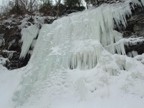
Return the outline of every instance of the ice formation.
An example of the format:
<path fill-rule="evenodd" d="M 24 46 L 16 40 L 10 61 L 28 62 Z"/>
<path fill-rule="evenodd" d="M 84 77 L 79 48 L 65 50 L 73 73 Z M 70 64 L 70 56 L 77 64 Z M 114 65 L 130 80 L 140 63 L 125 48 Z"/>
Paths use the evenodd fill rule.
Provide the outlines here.
<path fill-rule="evenodd" d="M 28 28 L 23 28 L 21 33 L 22 35 L 22 44 L 23 42 L 22 46 L 22 50 L 20 56 L 20 58 L 25 58 L 25 57 L 28 52 L 31 45 L 34 40 L 38 35 L 39 29 L 37 26 L 38 25 L 31 25 L 33 26 L 29 26 Z"/>
<path fill-rule="evenodd" d="M 123 3 L 108 5 L 103 5 L 95 9 L 87 10 L 81 13 L 72 14 L 66 17 L 56 20 L 53 24 L 49 25 L 44 25 L 40 31 L 31 59 L 27 66 L 23 70 L 24 74 L 20 83 L 13 97 L 14 108 L 58 108 L 61 106 L 56 106 L 55 102 L 59 103 L 64 100 L 63 104 L 64 103 L 69 100 L 81 101 L 89 99 L 91 100 L 97 96 L 104 97 L 109 97 L 113 92 L 113 97 L 117 96 L 116 91 L 122 92 L 126 92 L 140 96 L 144 96 L 143 88 L 144 74 L 143 72 L 144 68 L 143 64 L 135 59 L 132 59 L 125 56 L 125 52 L 124 48 L 123 41 L 121 41 L 122 35 L 118 32 L 114 30 L 114 20 L 119 29 L 121 24 L 126 28 L 126 16 L 131 14 L 131 8 L 129 4 L 132 0 L 129 0 Z M 23 35 L 23 43 L 21 57 L 25 56 L 33 40 L 36 36 L 38 29 L 34 26 L 29 28 L 22 31 Z M 142 4 L 136 0 L 132 1 L 140 6 Z M 123 55 L 119 55 L 114 53 L 116 52 Z M 88 108 L 87 106 L 82 108 Z"/>
<path fill-rule="evenodd" d="M 140 55 L 135 56 L 135 60 L 136 59 L 142 63 L 144 64 L 144 54 Z"/>

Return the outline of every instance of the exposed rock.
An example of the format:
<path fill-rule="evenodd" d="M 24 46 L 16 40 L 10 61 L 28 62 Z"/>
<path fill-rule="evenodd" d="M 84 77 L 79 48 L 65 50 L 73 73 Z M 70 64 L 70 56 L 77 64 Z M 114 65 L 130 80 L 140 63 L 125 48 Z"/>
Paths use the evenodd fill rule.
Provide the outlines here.
<path fill-rule="evenodd" d="M 128 20 L 128 24 L 126 25 L 128 25 L 126 29 L 123 31 L 124 35 L 124 37 L 127 37 L 128 35 L 128 37 L 133 34 L 137 35 L 138 36 L 143 36 L 144 34 L 144 10 L 141 10 L 141 11 L 134 15 Z"/>
<path fill-rule="evenodd" d="M 134 39 L 132 40 L 131 40 L 130 44 L 126 44 L 125 47 L 127 55 L 132 52 L 135 51 L 139 54 L 143 54 L 144 52 L 144 10 L 141 8 L 137 9 L 133 12 L 133 14 L 129 20 L 128 18 L 127 28 L 125 30 L 121 31 L 123 33 L 123 37 L 126 38 L 132 38 Z M 135 39 L 134 38 L 138 38 L 137 39 L 140 37 L 139 41 L 136 42 L 138 43 L 135 43 Z"/>

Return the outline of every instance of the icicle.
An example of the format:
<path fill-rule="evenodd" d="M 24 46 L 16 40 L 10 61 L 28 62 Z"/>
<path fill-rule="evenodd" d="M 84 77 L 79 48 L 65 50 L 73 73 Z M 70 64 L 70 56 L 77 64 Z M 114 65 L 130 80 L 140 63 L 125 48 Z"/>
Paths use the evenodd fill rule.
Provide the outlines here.
<path fill-rule="evenodd" d="M 22 42 L 23 42 L 22 46 L 22 50 L 20 56 L 20 58 L 25 58 L 26 54 L 27 54 L 32 43 L 34 39 L 34 37 L 35 39 L 38 34 L 39 29 L 38 28 L 36 25 L 33 25 L 27 28 L 24 28 L 21 33 L 22 35 Z"/>
<path fill-rule="evenodd" d="M 91 40 L 87 40 L 85 41 L 81 41 L 74 42 L 73 45 L 74 43 L 77 47 L 78 43 L 78 42 L 80 43 L 79 45 L 79 49 L 76 49 L 76 47 L 72 47 L 74 48 L 71 50 L 72 55 L 71 56 L 69 61 L 68 59 L 69 68 L 72 69 L 76 69 L 76 68 L 84 70 L 86 69 L 90 69 L 95 67 L 98 61 L 99 56 L 101 55 L 101 51 L 103 50 L 102 46 L 96 41 Z"/>

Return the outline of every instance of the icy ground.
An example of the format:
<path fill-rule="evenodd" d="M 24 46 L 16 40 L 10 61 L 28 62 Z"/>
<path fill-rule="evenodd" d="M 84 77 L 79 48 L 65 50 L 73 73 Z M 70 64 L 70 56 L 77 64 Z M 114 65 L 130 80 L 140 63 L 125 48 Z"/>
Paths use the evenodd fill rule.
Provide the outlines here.
<path fill-rule="evenodd" d="M 122 23 L 126 27 L 126 15 L 131 15 L 131 12 L 129 4 L 130 0 L 121 4 L 109 5 L 103 5 L 99 8 L 85 11 L 81 13 L 73 14 L 69 16 L 59 19 L 50 25 L 44 25 L 40 31 L 31 59 L 26 67 L 12 71 L 7 71 L 4 67 L 0 66 L 0 108 L 144 108 L 144 74 L 143 55 L 139 55 L 134 58 L 126 57 L 122 39 L 122 34 L 112 29 L 114 28 L 113 19 L 115 19 L 117 26 Z M 29 38 L 32 39 L 28 41 L 28 45 L 26 44 L 23 50 L 28 48 L 30 43 L 35 36 Z M 134 3 L 141 5 L 137 0 L 133 0 Z M 26 34 L 27 30 L 23 30 L 24 34 Z M 33 29 L 35 28 L 30 28 L 34 31 L 38 31 Z M 27 38 L 23 38 L 23 41 L 24 41 Z M 116 51 L 119 54 L 115 54 Z"/>

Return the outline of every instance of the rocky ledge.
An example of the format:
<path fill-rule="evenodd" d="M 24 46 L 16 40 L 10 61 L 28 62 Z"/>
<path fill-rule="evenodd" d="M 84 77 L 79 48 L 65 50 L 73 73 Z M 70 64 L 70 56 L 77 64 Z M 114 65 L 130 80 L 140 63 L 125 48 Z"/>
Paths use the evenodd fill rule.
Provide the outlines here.
<path fill-rule="evenodd" d="M 144 53 L 144 10 L 142 7 L 141 9 L 137 9 L 134 11 L 132 16 L 128 19 L 127 23 L 127 27 L 123 30 L 120 31 L 123 33 L 123 37 L 127 40 L 128 40 L 130 41 L 126 41 L 125 44 L 126 53 L 127 55 L 132 57 L 138 54 L 139 55 Z M 134 53 L 135 51 L 135 55 Z"/>

